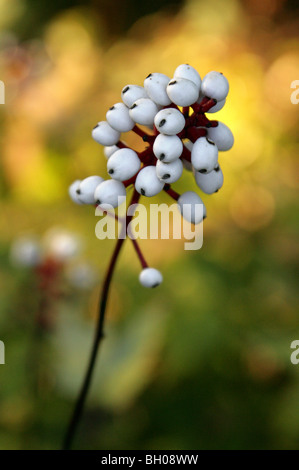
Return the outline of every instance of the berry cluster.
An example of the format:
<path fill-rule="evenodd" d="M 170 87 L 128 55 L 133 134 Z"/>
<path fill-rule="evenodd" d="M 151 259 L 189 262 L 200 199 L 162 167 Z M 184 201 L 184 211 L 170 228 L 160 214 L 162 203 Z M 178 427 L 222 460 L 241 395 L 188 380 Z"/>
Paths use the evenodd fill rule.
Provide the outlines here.
<path fill-rule="evenodd" d="M 136 85 L 126 85 L 121 92 L 122 102 L 116 103 L 106 112 L 106 121 L 99 122 L 91 132 L 94 140 L 104 146 L 104 152 L 107 159 L 107 171 L 112 179 L 105 180 L 99 176 L 91 176 L 81 181 L 77 180 L 69 187 L 69 193 L 72 200 L 79 204 L 95 204 L 103 208 L 107 204 L 115 208 L 126 194 L 126 189 L 133 184 L 135 188 L 133 202 L 137 202 L 140 196 L 153 197 L 163 190 L 176 200 L 182 216 L 191 223 L 199 224 L 206 215 L 206 209 L 200 196 L 191 190 L 180 195 L 172 189 L 171 184 L 177 182 L 185 169 L 193 172 L 197 186 L 206 194 L 217 192 L 223 184 L 223 175 L 218 160 L 218 151 L 227 151 L 232 147 L 234 139 L 230 129 L 224 124 L 215 120 L 209 120 L 204 113 L 215 113 L 224 107 L 229 89 L 228 81 L 223 74 L 215 71 L 210 72 L 202 79 L 196 70 L 191 65 L 183 64 L 176 68 L 172 79 L 162 73 L 150 73 L 144 81 L 144 87 Z M 147 287 L 155 287 L 163 281 L 159 271 L 148 267 L 141 254 L 137 242 L 133 241 L 144 268 L 139 277 L 141 284 Z M 135 132 L 147 145 L 143 151 L 137 152 L 130 148 L 120 138 L 122 132 Z M 194 209 L 199 203 L 203 206 L 202 216 Z"/>

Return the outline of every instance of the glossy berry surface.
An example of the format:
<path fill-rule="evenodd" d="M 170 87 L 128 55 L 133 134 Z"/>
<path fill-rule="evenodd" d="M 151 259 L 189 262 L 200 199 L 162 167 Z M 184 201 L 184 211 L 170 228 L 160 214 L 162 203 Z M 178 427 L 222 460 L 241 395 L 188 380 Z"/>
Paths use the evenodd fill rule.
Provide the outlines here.
<path fill-rule="evenodd" d="M 107 205 L 114 208 L 118 207 L 126 195 L 127 188 L 134 188 L 134 200 L 138 201 L 140 196 L 153 197 L 164 191 L 177 202 L 178 209 L 184 218 L 192 224 L 201 223 L 206 216 L 206 208 L 200 194 L 188 190 L 180 195 L 172 187 L 181 177 L 185 171 L 191 171 L 199 191 L 205 195 L 217 193 L 223 184 L 223 174 L 219 164 L 219 152 L 226 151 L 233 146 L 234 138 L 230 129 L 224 123 L 207 118 L 223 108 L 228 101 L 229 85 L 227 78 L 221 72 L 213 71 L 201 76 L 196 69 L 189 64 L 181 64 L 174 70 L 173 77 L 157 72 L 150 73 L 144 78 L 143 86 L 135 84 L 125 85 L 121 92 L 121 102 L 114 104 L 107 110 L 106 121 L 100 121 L 92 131 L 92 136 L 95 141 L 104 147 L 104 154 L 107 160 L 107 171 L 110 178 L 104 181 L 102 177 L 95 176 L 75 181 L 69 188 L 69 196 L 76 204 L 94 204 L 101 207 Z M 139 249 L 135 246 L 143 267 L 140 277 L 140 283 L 146 287 L 154 287 L 162 282 L 162 275 L 157 270 L 148 267 Z M 138 151 L 130 147 L 125 140 L 124 132 L 133 132 L 144 142 L 144 149 Z"/>

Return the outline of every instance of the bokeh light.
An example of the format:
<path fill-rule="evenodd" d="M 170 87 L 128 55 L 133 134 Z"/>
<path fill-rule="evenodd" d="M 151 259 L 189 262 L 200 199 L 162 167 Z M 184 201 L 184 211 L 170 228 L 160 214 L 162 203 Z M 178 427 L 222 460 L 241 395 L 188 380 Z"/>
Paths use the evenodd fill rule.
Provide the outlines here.
<path fill-rule="evenodd" d="M 139 266 L 129 242 L 125 246 L 112 287 L 105 343 L 77 444 L 78 448 L 114 449 L 297 448 L 299 436 L 299 367 L 290 363 L 290 342 L 298 337 L 298 290 L 296 284 L 298 261 L 298 128 L 299 106 L 291 102 L 291 83 L 299 78 L 299 28 L 298 9 L 288 1 L 226 0 L 189 0 L 180 3 L 179 11 L 157 9 L 139 17 L 127 30 L 109 32 L 105 7 L 99 2 L 76 2 L 64 9 L 58 7 L 48 18 L 30 26 L 30 2 L 0 0 L 0 78 L 6 86 L 6 105 L 0 105 L 1 187 L 0 281 L 3 286 L 1 294 L 0 337 L 7 346 L 7 364 L 0 367 L 0 448 L 58 448 L 65 425 L 83 375 L 94 327 L 99 286 L 94 286 L 91 292 L 78 295 L 75 288 L 58 304 L 56 331 L 42 343 L 33 341 L 35 299 L 30 296 L 33 280 L 10 264 L 9 248 L 14 239 L 27 231 L 39 235 L 57 225 L 76 232 L 86 240 L 85 256 L 92 261 L 101 278 L 114 242 L 97 240 L 94 231 L 97 220 L 93 208 L 74 206 L 68 198 L 67 189 L 72 180 L 93 174 L 106 175 L 106 161 L 101 147 L 91 139 L 91 130 L 112 104 L 119 101 L 121 89 L 128 83 L 142 84 L 146 75 L 156 71 L 171 75 L 178 64 L 189 62 L 203 75 L 214 69 L 224 72 L 231 84 L 226 106 L 214 117 L 229 124 L 236 138 L 232 151 L 220 155 L 225 185 L 218 194 L 205 198 L 208 214 L 204 227 L 204 246 L 198 253 L 185 252 L 181 240 L 141 240 L 149 263 L 163 270 L 165 282 L 157 291 L 145 292 L 138 283 Z M 41 376 L 37 394 L 31 390 L 31 379 L 37 368 L 28 369 L 27 358 L 34 347 L 34 360 L 48 372 Z M 190 174 L 185 174 L 175 189 L 196 188 Z M 73 276 L 76 283 L 87 269 L 83 265 Z M 138 148 L 140 141 L 133 135 L 128 142 Z M 167 202 L 164 195 L 153 202 Z M 138 10 L 138 2 L 128 2 Z"/>

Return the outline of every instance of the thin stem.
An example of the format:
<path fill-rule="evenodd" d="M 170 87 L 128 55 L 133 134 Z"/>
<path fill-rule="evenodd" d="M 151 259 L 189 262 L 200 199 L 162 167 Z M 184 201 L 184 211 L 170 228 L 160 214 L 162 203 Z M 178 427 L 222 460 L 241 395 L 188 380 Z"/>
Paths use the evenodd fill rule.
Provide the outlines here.
<path fill-rule="evenodd" d="M 147 268 L 148 266 L 148 265 L 143 255 L 139 245 L 136 240 L 132 235 L 132 238 L 130 237 L 136 252 L 141 264 L 143 268 Z"/>
<path fill-rule="evenodd" d="M 144 142 L 150 142 L 155 139 L 155 136 L 149 134 L 141 129 L 136 125 L 132 128 L 132 130 L 133 132 L 142 138 Z"/>
<path fill-rule="evenodd" d="M 179 194 L 170 187 L 170 185 L 165 185 L 163 189 L 167 194 L 175 200 L 177 201 L 179 199 L 180 195 L 181 194 Z"/>
<path fill-rule="evenodd" d="M 116 145 L 116 146 L 120 148 L 120 149 L 129 148 L 124 142 L 120 141 L 118 141 Z"/>
<path fill-rule="evenodd" d="M 104 331 L 103 333 L 107 302 L 111 283 L 116 264 L 122 247 L 125 240 L 125 238 L 118 239 L 107 270 L 101 293 L 99 308 L 99 312 L 97 325 L 90 357 L 88 365 L 81 389 L 79 394 L 66 432 L 63 444 L 63 449 L 68 450 L 71 448 L 82 414 L 87 397 L 91 382 L 95 366 L 99 348 L 101 341 L 104 336 Z M 140 196 L 135 189 L 131 201 L 130 205 L 138 203 L 138 201 Z M 133 216 L 126 217 L 126 228 L 128 225 Z"/>

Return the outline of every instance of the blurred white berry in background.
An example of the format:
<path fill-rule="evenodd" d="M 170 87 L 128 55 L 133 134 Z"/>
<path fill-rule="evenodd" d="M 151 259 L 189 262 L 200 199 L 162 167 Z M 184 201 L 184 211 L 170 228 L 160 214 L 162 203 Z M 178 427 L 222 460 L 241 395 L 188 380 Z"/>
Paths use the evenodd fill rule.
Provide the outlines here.
<path fill-rule="evenodd" d="M 36 237 L 27 235 L 29 236 L 22 236 L 14 241 L 11 246 L 10 257 L 13 264 L 17 266 L 32 267 L 38 265 L 41 259 L 42 255 L 40 243 Z"/>
<path fill-rule="evenodd" d="M 44 251 L 46 255 L 55 259 L 59 261 L 63 262 L 78 255 L 80 253 L 82 246 L 82 242 L 80 238 L 75 233 L 58 228 L 51 228 L 44 236 L 43 239 L 43 243 Z"/>
<path fill-rule="evenodd" d="M 85 262 L 81 262 L 76 264 L 72 264 L 66 268 L 66 277 L 70 283 L 70 284 L 79 289 L 89 289 L 93 287 L 98 280 L 98 276 L 96 271 L 94 267 L 89 264 Z"/>

